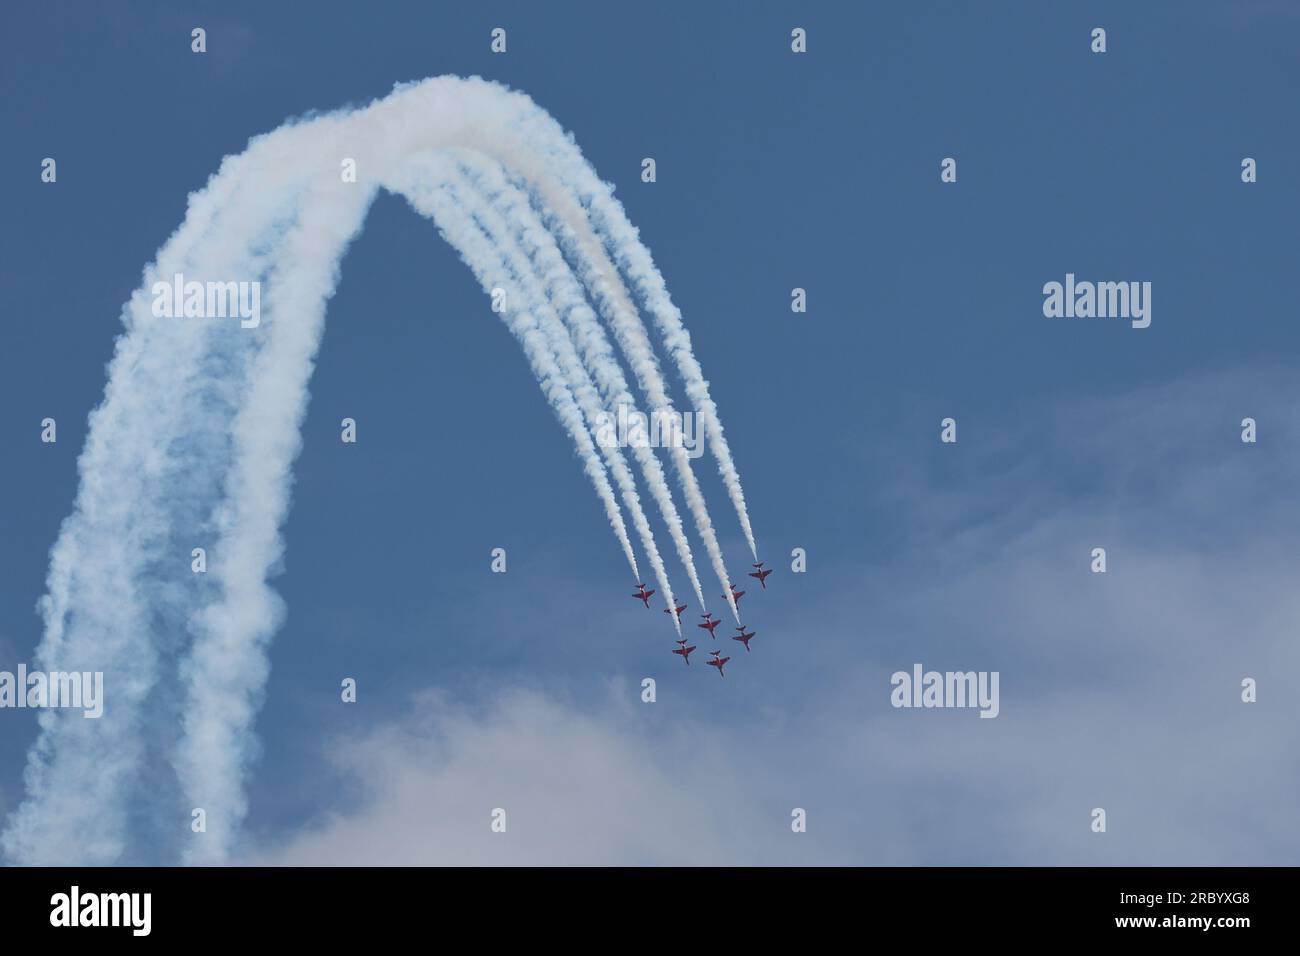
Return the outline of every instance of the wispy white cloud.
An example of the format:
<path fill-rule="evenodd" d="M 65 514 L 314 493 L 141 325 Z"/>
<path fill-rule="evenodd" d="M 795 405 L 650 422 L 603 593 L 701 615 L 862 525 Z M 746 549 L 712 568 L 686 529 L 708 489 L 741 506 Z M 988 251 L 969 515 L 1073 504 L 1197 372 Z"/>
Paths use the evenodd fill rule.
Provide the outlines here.
<path fill-rule="evenodd" d="M 341 812 L 280 844 L 251 854 L 248 862 L 290 865 L 382 864 L 387 865 L 450 864 L 700 865 L 800 859 L 803 848 L 789 828 L 789 810 L 772 794 L 761 793 L 771 781 L 752 778 L 719 738 L 682 728 L 666 733 L 652 729 L 648 709 L 665 705 L 605 703 L 588 711 L 532 691 L 511 691 L 476 707 L 459 706 L 432 692 L 416 700 L 409 720 L 382 726 L 358 738 L 334 743 L 330 756 L 361 786 L 361 802 L 349 812 Z M 506 810 L 506 833 L 491 832 L 491 814 L 496 807 Z M 635 699 L 635 689 L 623 687 L 616 694 L 624 702 Z M 826 840 L 815 840 L 824 852 L 835 853 Z"/>
<path fill-rule="evenodd" d="M 1291 797 L 1300 781 L 1292 755 L 1300 749 L 1300 652 L 1292 637 L 1300 611 L 1294 543 L 1300 524 L 1290 490 L 1300 476 L 1299 427 L 1280 378 L 1261 372 L 1190 380 L 1108 400 L 1068 403 L 1041 413 L 1061 429 L 1031 428 L 1010 443 L 1016 477 L 1041 493 L 1020 496 L 999 468 L 973 468 L 959 484 L 916 491 L 915 536 L 890 562 L 828 569 L 818 587 L 815 621 L 766 621 L 740 697 L 642 705 L 626 686 L 610 702 L 581 706 L 533 693 L 509 694 L 481 709 L 422 703 L 419 720 L 390 723 L 332 751 L 365 799 L 256 857 L 275 862 L 747 863 L 1022 864 L 1287 864 L 1300 850 Z M 918 661 L 937 669 L 995 669 L 1001 672 L 1001 715 L 984 721 L 970 711 L 900 711 L 889 707 L 889 675 Z M 1092 463 L 1093 494 L 1049 487 L 1061 454 Z M 1270 445 L 1246 446 L 1238 439 L 1239 402 L 1266 424 Z M 516 838 L 493 840 L 486 814 L 497 805 L 524 821 Z M 961 548 L 943 554 L 945 522 L 965 527 Z M 798 805 L 809 812 L 808 834 L 789 833 L 789 812 Z M 1089 572 L 1090 549 L 1108 547 L 1108 573 Z M 1240 681 L 1258 680 L 1259 702 L 1242 703 Z M 1092 808 L 1107 810 L 1108 832 L 1090 831 Z"/>

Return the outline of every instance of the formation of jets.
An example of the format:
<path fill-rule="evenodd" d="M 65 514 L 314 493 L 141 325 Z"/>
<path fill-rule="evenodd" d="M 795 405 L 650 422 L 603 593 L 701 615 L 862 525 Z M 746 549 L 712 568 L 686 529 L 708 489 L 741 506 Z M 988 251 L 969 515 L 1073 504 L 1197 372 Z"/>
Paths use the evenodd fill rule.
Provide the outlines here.
<path fill-rule="evenodd" d="M 723 656 L 721 650 L 711 650 L 706 664 L 716 668 L 720 677 L 725 677 L 724 666 L 731 660 L 731 656 Z M 709 611 L 701 615 L 702 621 L 697 627 L 706 630 L 712 640 L 716 640 L 715 630 L 723 622 Z M 671 651 L 682 658 L 684 663 L 689 666 L 689 656 L 697 649 L 697 645 L 691 644 L 688 637 L 676 640 L 677 647 Z M 744 644 L 746 652 L 750 652 L 749 642 L 757 635 L 756 631 L 748 630 L 743 624 L 735 628 L 738 633 L 731 638 Z M 758 580 L 763 590 L 766 590 L 766 579 L 773 571 L 765 569 L 763 561 L 752 565 L 755 570 L 748 575 Z M 649 609 L 649 598 L 656 593 L 655 589 L 647 589 L 644 583 L 639 583 L 631 596 L 642 601 L 645 607 Z M 730 599 L 738 608 L 740 600 L 746 592 L 738 589 L 733 583 L 730 587 L 730 595 L 723 594 L 724 599 Z M 678 620 L 688 606 L 684 603 L 675 607 L 663 608 L 665 614 L 675 614 Z"/>

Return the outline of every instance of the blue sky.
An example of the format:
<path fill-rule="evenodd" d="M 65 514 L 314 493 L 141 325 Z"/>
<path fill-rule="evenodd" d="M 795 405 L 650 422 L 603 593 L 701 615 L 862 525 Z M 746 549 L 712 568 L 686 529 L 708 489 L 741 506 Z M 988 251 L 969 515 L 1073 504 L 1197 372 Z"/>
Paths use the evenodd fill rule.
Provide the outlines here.
<path fill-rule="evenodd" d="M 599 507 L 519 350 L 452 249 L 399 198 L 381 195 L 345 260 L 313 382 L 278 588 L 289 614 L 274 643 L 243 853 L 264 861 L 1092 863 L 1293 863 L 1300 836 L 1285 797 L 1296 788 L 1295 513 L 1290 493 L 1300 467 L 1293 277 L 1299 12 L 1287 3 L 1060 4 L 682 5 L 619 11 L 600 4 L 217 4 L 11 5 L 0 33 L 7 211 L 0 228 L 0 288 L 11 314 L 0 364 L 0 670 L 32 658 L 49 549 L 74 499 L 86 414 L 100 401 L 122 304 L 219 160 L 293 115 L 370 101 L 401 81 L 448 73 L 495 78 L 525 92 L 563 124 L 618 195 L 664 273 L 718 401 L 772 580 L 742 608 L 760 636 L 723 682 L 671 657 L 663 619 L 628 599 L 628 573 Z M 1002 715 L 891 710 L 888 675 L 919 660 L 938 669 L 1000 670 Z M 1041 287 L 1065 276 L 1153 283 L 1153 324 L 1043 318 Z M 27 712 L 0 711 L 0 811 L 16 806 L 35 721 Z M 710 459 L 699 470 L 734 575 L 749 557 Z M 508 841 L 488 834 L 487 810 L 512 809 Z M 1259 704 L 1239 702 L 1243 676 L 1262 679 Z M 1111 554 L 1106 577 L 1087 573 L 1094 546 Z M 1111 830 L 1092 835 L 1087 813 L 1107 806 Z M 491 548 L 510 552 L 506 576 L 487 572 Z M 337 441 L 342 417 L 359 421 L 357 446 Z M 1245 415 L 1261 422 L 1257 446 L 1237 438 Z M 790 53 L 791 27 L 809 30 L 809 54 Z M 789 833 L 793 806 L 809 809 L 809 833 Z M 38 442 L 43 417 L 59 420 L 58 445 Z M 959 420 L 956 446 L 937 441 L 945 415 Z M 359 680 L 359 703 L 339 703 L 342 677 Z M 42 157 L 58 158 L 58 184 L 38 181 Z M 191 27 L 208 29 L 208 54 L 189 52 Z M 490 54 L 488 32 L 508 29 L 509 53 Z M 939 161 L 957 157 L 958 183 L 939 183 Z M 659 702 L 639 703 L 642 677 L 658 679 Z M 792 287 L 808 289 L 808 314 L 790 313 Z M 639 182 L 641 157 L 656 157 L 658 183 Z M 808 573 L 788 572 L 793 547 L 808 550 Z M 1259 183 L 1239 181 L 1244 156 L 1259 161 Z M 1088 51 L 1094 26 L 1107 28 L 1108 53 Z"/>

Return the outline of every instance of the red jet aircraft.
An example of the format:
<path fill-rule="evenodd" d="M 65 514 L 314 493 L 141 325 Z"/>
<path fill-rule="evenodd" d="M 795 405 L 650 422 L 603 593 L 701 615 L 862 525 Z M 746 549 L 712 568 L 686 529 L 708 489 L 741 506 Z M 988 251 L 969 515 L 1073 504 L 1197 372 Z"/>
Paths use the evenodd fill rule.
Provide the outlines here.
<path fill-rule="evenodd" d="M 649 606 L 649 598 L 656 592 L 654 589 L 646 590 L 645 585 L 642 583 L 638 585 L 638 592 L 632 594 L 631 596 L 642 600 L 647 610 Z"/>
<path fill-rule="evenodd" d="M 746 592 L 736 590 L 736 585 L 733 584 L 730 586 L 731 590 L 731 598 L 738 608 L 738 606 L 740 599 Z M 725 601 L 728 596 L 724 593 L 723 597 Z"/>
<path fill-rule="evenodd" d="M 678 619 L 679 619 L 682 613 L 688 605 L 684 604 L 674 608 Z M 665 613 L 671 613 L 673 612 L 666 608 L 662 611 Z"/>
<path fill-rule="evenodd" d="M 689 666 L 689 656 L 697 647 L 693 645 L 687 646 L 687 640 L 683 638 L 675 642 L 681 646 L 671 651 L 675 654 L 682 656 L 685 663 Z"/>
<path fill-rule="evenodd" d="M 716 666 L 721 677 L 725 677 L 723 667 L 730 659 L 730 657 L 720 657 L 721 652 L 716 650 L 711 652 L 711 659 L 705 662 L 711 666 Z"/>
<path fill-rule="evenodd" d="M 732 638 L 734 640 L 741 641 L 744 645 L 748 653 L 749 651 L 749 640 L 756 636 L 756 632 L 745 633 L 745 629 L 743 625 L 737 628 L 740 633 Z"/>
<path fill-rule="evenodd" d="M 711 612 L 701 616 L 706 620 L 696 626 L 707 630 L 710 634 L 711 638 L 715 637 L 714 633 L 714 629 L 721 623 L 719 619 L 712 619 Z"/>
<path fill-rule="evenodd" d="M 765 590 L 765 578 L 773 572 L 770 569 L 766 570 L 763 569 L 763 561 L 752 566 L 757 570 L 749 573 L 749 576 L 757 578 Z"/>

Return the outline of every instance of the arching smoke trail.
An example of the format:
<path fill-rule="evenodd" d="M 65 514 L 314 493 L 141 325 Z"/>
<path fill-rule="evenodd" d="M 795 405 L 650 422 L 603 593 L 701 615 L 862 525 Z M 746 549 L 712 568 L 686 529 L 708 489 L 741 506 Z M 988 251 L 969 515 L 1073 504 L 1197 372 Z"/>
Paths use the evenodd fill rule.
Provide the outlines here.
<path fill-rule="evenodd" d="M 618 264 L 637 287 L 676 366 L 695 409 L 705 417 L 711 449 L 749 545 L 757 561 L 757 549 L 741 484 L 708 383 L 691 347 L 690 336 L 650 254 L 609 185 L 602 181 L 561 126 L 547 112 L 532 104 L 519 125 L 519 135 L 530 145 L 529 153 L 540 158 L 548 172 L 577 198 L 576 208 L 585 214 L 576 216 L 572 205 L 555 202 L 553 188 L 538 174 L 513 166 L 541 187 L 548 204 L 575 230 L 576 246 L 591 259 L 593 272 L 617 284 L 617 271 L 602 249 L 593 248 L 586 231 L 593 228 L 614 254 Z M 627 310 L 631 304 L 612 287 L 615 304 Z M 512 92 L 513 97 L 527 98 Z"/>
<path fill-rule="evenodd" d="M 434 219 L 451 245 L 458 250 L 487 289 L 490 275 L 508 271 L 515 289 L 524 297 L 526 307 L 542 330 L 589 429 L 595 429 L 603 412 L 592 379 L 549 300 L 547 290 L 539 285 L 527 257 L 522 254 L 513 234 L 520 228 L 509 207 L 497 209 L 490 196 L 480 197 L 485 185 L 466 167 L 474 162 L 468 155 L 432 154 L 423 162 L 406 167 L 408 178 L 401 183 L 385 183 L 405 196 L 419 212 Z M 601 448 L 650 560 L 658 586 L 668 608 L 676 605 L 663 561 L 620 448 L 603 444 Z M 680 625 L 676 615 L 670 615 L 680 637 Z M 476 229 L 482 235 L 471 239 Z"/>
<path fill-rule="evenodd" d="M 26 772 L 27 798 L 9 819 L 1 842 L 9 862 L 105 864 L 132 860 L 133 808 L 175 788 L 177 805 L 160 808 L 158 827 L 172 835 L 193 807 L 206 811 L 207 833 L 184 835 L 186 860 L 211 863 L 226 859 L 246 810 L 243 780 L 257 745 L 252 730 L 267 678 L 266 646 L 283 616 L 279 598 L 265 582 L 284 556 L 279 529 L 286 515 L 308 384 L 340 258 L 362 225 L 375 189 L 413 156 L 444 148 L 469 148 L 493 157 L 519 176 L 582 246 L 583 277 L 601 283 L 592 296 L 617 307 L 619 345 L 644 339 L 645 331 L 577 196 L 592 195 L 592 213 L 613 236 L 618 223 L 586 181 L 591 174 L 580 153 L 529 99 L 483 81 L 445 77 L 400 87 L 367 108 L 297 120 L 252 141 L 191 198 L 185 222 L 159 251 L 127 307 L 103 402 L 91 416 L 76 504 L 52 552 L 38 665 L 47 670 L 104 671 L 105 714 L 93 722 L 70 710 L 44 711 Z M 261 326 L 245 329 L 230 320 L 153 317 L 150 306 L 152 285 L 180 274 L 194 282 L 268 281 Z M 190 574 L 190 548 L 209 547 L 208 574 Z M 159 754 L 171 748 L 175 783 L 155 780 Z M 360 182 L 340 181 L 342 159 L 356 160 Z M 702 501 L 683 478 L 697 524 Z M 669 351 L 683 363 L 683 343 L 674 340 Z"/>
<path fill-rule="evenodd" d="M 671 417 L 676 414 L 645 329 L 619 280 L 602 267 L 603 251 L 592 252 L 590 245 L 579 240 L 567 221 L 555 220 L 552 228 L 576 265 L 584 283 L 614 331 L 616 339 L 646 396 L 652 414 Z M 694 474 L 686 450 L 679 445 L 671 445 L 668 450 L 688 505 L 715 572 L 723 588 L 723 595 L 738 623 L 740 618 L 730 587 L 729 577 L 702 491 Z"/>
<path fill-rule="evenodd" d="M 599 183 L 594 192 L 584 196 L 598 228 L 606 235 L 618 258 L 618 264 L 635 284 L 656 324 L 666 347 L 676 362 L 692 405 L 705 419 L 711 450 L 753 556 L 757 560 L 758 554 L 743 490 L 715 403 L 711 397 L 708 383 L 691 347 L 689 332 L 684 327 L 680 311 L 671 300 L 663 278 L 645 245 L 639 241 L 637 230 L 628 220 L 621 204 L 613 197 L 607 184 Z"/>
<path fill-rule="evenodd" d="M 559 348 L 589 387 L 594 376 L 607 396 L 607 407 L 601 408 L 592 394 L 588 420 L 621 405 L 632 409 L 636 404 L 602 327 L 555 244 L 523 193 L 509 180 L 498 162 L 462 152 L 460 157 L 465 174 L 485 195 L 490 207 L 499 211 L 492 221 L 498 226 L 493 235 L 502 249 L 534 261 L 529 273 L 536 269 L 545 291 L 542 302 L 550 301 L 572 333 L 572 339 L 560 329 L 556 336 Z M 650 447 L 634 443 L 630 447 L 664 519 L 701 607 L 707 607 L 690 547 L 663 470 Z M 624 468 L 624 480 L 632 486 L 632 477 Z M 573 343 L 585 345 L 581 357 Z"/>
<path fill-rule="evenodd" d="M 589 178 L 600 182 L 572 142 L 549 115 L 533 104 L 530 109 L 521 106 L 522 116 L 508 129 L 493 128 L 494 135 L 483 136 L 486 151 L 517 172 L 537 194 L 553 218 L 552 228 L 610 326 L 647 400 L 651 413 L 672 417 L 675 413 L 646 330 L 614 263 L 610 260 L 584 206 L 581 191 Z M 672 447 L 669 452 L 690 511 L 733 615 L 740 621 L 722 554 L 702 493 L 683 447 Z M 680 356 L 683 349 L 689 352 L 689 338 L 675 337 L 673 344 Z M 715 445 L 715 452 L 729 453 L 724 442 Z M 527 100 L 513 92 L 509 97 Z M 592 201 L 599 202 L 599 196 L 592 193 Z"/>
<path fill-rule="evenodd" d="M 595 486 L 636 577 L 641 578 L 614 491 L 609 482 L 605 462 L 610 457 L 598 451 L 575 387 L 581 384 L 572 371 L 563 367 L 562 357 L 555 354 L 551 336 L 539 312 L 547 307 L 544 299 L 526 298 L 527 309 L 506 308 L 507 325 L 524 346 L 534 372 L 558 417 L 574 441 L 585 470 Z M 460 253 L 490 295 L 491 289 L 491 262 L 503 266 L 500 255 L 493 258 L 490 244 L 473 236 L 474 222 L 467 219 L 455 229 L 442 228 L 441 233 Z M 392 182 L 384 184 L 404 195 L 421 213 L 433 217 L 433 210 L 415 202 L 417 198 L 427 199 L 428 180 L 412 179 L 400 190 Z M 420 166 L 425 175 L 435 173 L 439 184 L 457 176 L 453 163 L 435 165 Z M 473 241 L 476 254 L 472 260 L 462 244 Z M 667 595 L 672 596 L 665 577 L 661 573 L 661 585 Z M 622 464 L 619 458 L 610 462 L 611 469 Z M 651 536 L 645 545 L 653 549 L 654 543 Z M 546 346 L 535 335 L 539 330 Z M 639 507 L 634 496 L 631 503 Z"/>
<path fill-rule="evenodd" d="M 128 800 L 155 724 L 143 712 L 154 699 L 189 609 L 200 599 L 187 566 L 195 535 L 184 526 L 206 510 L 217 493 L 210 462 L 225 452 L 226 428 L 244 376 L 239 361 L 254 337 L 202 322 L 161 322 L 152 317 L 150 287 L 177 274 L 260 275 L 286 214 L 284 201 L 259 201 L 230 187 L 250 162 L 248 154 L 226 160 L 206 191 L 191 195 L 186 219 L 145 271 L 143 285 L 123 307 L 124 334 L 117 343 L 103 402 L 89 416 L 89 437 L 78 461 L 80 486 L 72 514 L 64 523 L 52 552 L 46 594 L 39 603 L 46 628 L 34 660 L 40 670 L 104 672 L 106 701 L 102 718 L 89 721 L 73 710 L 44 710 L 39 716 L 40 731 L 25 772 L 26 800 L 11 815 L 0 843 L 9 862 L 58 864 L 111 863 L 128 856 Z M 283 192 L 287 179 L 274 173 L 267 178 L 268 188 Z"/>
<path fill-rule="evenodd" d="M 673 408 L 645 328 L 613 262 L 609 258 L 583 204 L 584 194 L 608 213 L 607 204 L 590 184 L 602 185 L 570 137 L 566 136 L 558 124 L 529 98 L 475 78 L 465 81 L 461 94 L 466 104 L 476 105 L 478 122 L 461 131 L 459 146 L 487 153 L 521 176 L 563 228 L 555 229 L 602 313 L 606 316 L 646 398 L 652 414 L 673 415 Z M 739 620 L 721 550 L 701 492 L 685 450 L 677 446 L 669 451 L 685 497 L 733 615 Z M 381 106 L 399 103 L 409 96 L 414 103 L 429 99 L 429 83 L 408 87 L 402 87 Z M 684 330 L 671 344 L 677 357 L 689 353 L 689 339 Z M 729 451 L 724 440 L 713 447 L 729 460 Z M 708 392 L 702 376 L 692 387 Z M 680 367 L 684 377 L 693 373 L 690 367 Z M 507 122 L 493 122 L 497 117 L 508 118 Z"/>
<path fill-rule="evenodd" d="M 627 473 L 620 456 L 602 448 L 598 453 L 590 428 L 590 416 L 595 412 L 582 390 L 585 368 L 567 363 L 561 350 L 568 340 L 559 341 L 549 323 L 559 324 L 550 308 L 500 246 L 501 228 L 492 229 L 480 220 L 488 214 L 471 189 L 467 193 L 453 157 L 432 153 L 403 167 L 400 177 L 385 180 L 385 186 L 405 197 L 416 210 L 434 220 L 441 234 L 461 256 L 486 293 L 499 286 L 506 292 L 503 319 L 522 346 L 547 398 L 571 435 L 590 471 L 599 468 L 602 479 L 605 475 L 601 451 L 621 486 Z M 672 590 L 633 485 L 631 498 L 624 495 L 665 597 L 671 604 Z M 603 492 L 616 509 L 613 491 L 605 481 Z"/>
<path fill-rule="evenodd" d="M 475 78 L 465 81 L 462 96 L 478 107 L 480 122 L 465 130 L 458 145 L 491 155 L 523 179 L 560 226 L 554 229 L 609 323 L 654 413 L 673 414 L 659 367 L 636 308 L 603 244 L 608 239 L 631 253 L 630 246 L 640 246 L 634 227 L 620 228 L 626 217 L 572 140 L 547 113 L 523 95 Z M 689 337 L 677 316 L 664 309 L 661 299 L 656 299 L 656 319 L 672 337 L 668 344 L 690 393 L 701 401 L 698 409 L 718 441 L 709 440 L 731 490 L 752 552 L 756 550 L 738 479 L 717 413 L 697 362 L 684 362 L 691 355 Z M 733 614 L 739 620 L 721 551 L 699 487 L 684 449 L 676 448 L 670 454 L 689 507 Z M 428 98 L 428 83 L 398 89 L 389 103 L 409 95 L 415 101 Z M 601 236 L 585 204 L 600 211 L 609 233 Z M 505 111 L 509 122 L 488 122 Z"/>
<path fill-rule="evenodd" d="M 187 688 L 181 740 L 174 761 L 188 802 L 206 814 L 206 830 L 191 841 L 183 854 L 188 863 L 215 863 L 224 860 L 247 808 L 242 778 L 257 746 L 251 731 L 269 673 L 265 647 L 283 619 L 282 602 L 266 582 L 267 572 L 283 558 L 284 544 L 278 531 L 288 511 L 290 492 L 289 470 L 301 446 L 300 427 L 306 412 L 309 380 L 322 333 L 326 302 L 334 294 L 342 252 L 361 228 L 374 190 L 349 188 L 336 180 L 315 183 L 268 276 L 264 315 L 268 334 L 251 363 L 244 401 L 231 424 L 232 444 L 223 500 L 215 513 L 215 561 L 209 571 L 221 596 L 194 615 L 192 653 L 180 672 Z"/>

